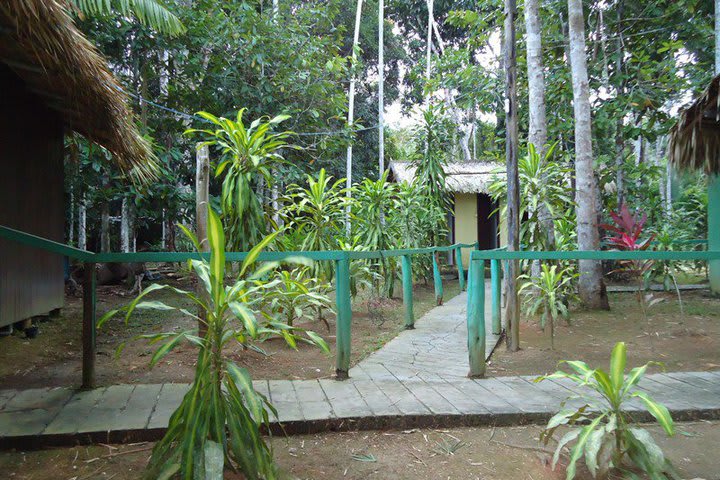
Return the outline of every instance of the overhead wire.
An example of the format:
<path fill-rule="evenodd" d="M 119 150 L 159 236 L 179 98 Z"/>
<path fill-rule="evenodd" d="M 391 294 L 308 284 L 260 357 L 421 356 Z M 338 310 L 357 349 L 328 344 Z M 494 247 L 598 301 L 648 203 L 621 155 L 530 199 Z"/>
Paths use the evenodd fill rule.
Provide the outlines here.
<path fill-rule="evenodd" d="M 196 120 L 207 123 L 211 123 L 210 121 L 197 115 L 191 114 L 174 109 L 147 99 L 139 95 L 127 91 L 121 88 L 118 88 L 121 92 L 138 101 L 143 103 L 168 112 L 188 120 Z M 379 123 L 372 126 L 349 130 L 332 130 L 313 132 L 293 132 L 294 135 L 299 136 L 313 136 L 336 135 L 345 135 L 349 133 L 354 133 L 376 129 L 379 127 Z"/>

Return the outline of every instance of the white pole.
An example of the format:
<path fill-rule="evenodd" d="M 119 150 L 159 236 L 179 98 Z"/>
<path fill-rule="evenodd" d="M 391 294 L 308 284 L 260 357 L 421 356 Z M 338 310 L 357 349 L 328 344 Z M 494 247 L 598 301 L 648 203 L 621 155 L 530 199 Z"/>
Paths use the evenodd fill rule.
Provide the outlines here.
<path fill-rule="evenodd" d="M 378 116 L 379 150 L 379 179 L 385 171 L 384 152 L 384 0 L 379 0 L 378 35 L 378 73 L 379 79 L 378 102 Z"/>
<path fill-rule="evenodd" d="M 351 230 L 350 215 L 351 211 L 350 202 L 352 194 L 351 190 L 352 184 L 352 168 L 353 140 L 351 136 L 350 142 L 347 147 L 346 164 L 346 176 L 347 198 L 345 221 L 346 233 L 349 238 L 351 234 Z M 362 9 L 362 0 L 358 0 L 357 4 L 353 42 L 352 60 L 351 64 L 354 69 L 357 59 L 357 50 L 359 43 L 360 26 Z M 348 116 L 347 125 L 352 128 L 354 120 L 354 107 L 356 83 L 356 79 L 353 72 L 350 80 L 349 95 Z"/>
<path fill-rule="evenodd" d="M 433 0 L 427 0 L 428 12 L 428 21 L 427 40 L 426 63 L 426 82 L 429 83 L 431 76 L 431 62 L 432 40 L 432 33 L 434 20 L 433 17 Z M 425 100 L 427 105 L 429 105 L 429 93 Z"/>

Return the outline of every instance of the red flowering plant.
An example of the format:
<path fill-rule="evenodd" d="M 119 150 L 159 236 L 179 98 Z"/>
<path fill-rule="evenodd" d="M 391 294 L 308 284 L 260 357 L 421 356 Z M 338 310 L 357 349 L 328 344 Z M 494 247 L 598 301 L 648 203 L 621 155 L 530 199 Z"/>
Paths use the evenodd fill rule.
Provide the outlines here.
<path fill-rule="evenodd" d="M 647 220 L 647 215 L 638 211 L 633 214 L 631 214 L 626 204 L 623 204 L 618 212 L 609 212 L 614 224 L 603 224 L 600 226 L 612 234 L 605 238 L 607 244 L 617 250 L 626 251 L 641 251 L 648 250 L 655 235 L 651 235 L 646 238 L 642 239 L 643 230 Z M 624 260 L 617 262 L 622 266 L 619 270 L 640 278 L 644 279 L 651 273 L 654 263 L 652 260 Z"/>
<path fill-rule="evenodd" d="M 623 204 L 618 213 L 613 212 L 609 213 L 615 224 L 602 224 L 601 227 L 613 234 L 606 237 L 606 243 L 617 250 L 626 251 L 641 251 L 648 250 L 655 235 L 650 235 L 646 238 L 642 238 L 644 226 L 647 220 L 647 215 L 637 211 L 632 215 L 626 204 Z M 617 269 L 639 279 L 637 297 L 642 313 L 647 325 L 651 350 L 654 350 L 650 321 L 647 315 L 647 309 L 660 302 L 663 298 L 655 298 L 652 293 L 643 293 L 644 286 L 651 276 L 655 261 L 647 259 L 633 259 L 631 260 L 622 260 L 618 262 L 621 268 Z"/>

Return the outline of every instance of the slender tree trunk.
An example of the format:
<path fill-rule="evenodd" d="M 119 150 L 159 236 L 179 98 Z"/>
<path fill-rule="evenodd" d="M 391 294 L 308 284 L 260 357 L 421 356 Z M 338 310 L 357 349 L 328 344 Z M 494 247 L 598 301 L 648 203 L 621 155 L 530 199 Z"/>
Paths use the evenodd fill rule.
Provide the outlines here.
<path fill-rule="evenodd" d="M 196 147 L 196 235 L 201 251 L 206 252 L 210 251 L 208 237 L 208 219 L 209 197 L 209 149 L 207 145 L 198 144 Z M 198 330 L 203 338 L 207 331 L 207 315 L 203 308 L 198 310 Z M 197 289 L 197 294 L 204 298 L 208 295 L 199 283 Z"/>
<path fill-rule="evenodd" d="M 568 11 L 573 89 L 573 101 L 575 121 L 575 143 L 576 157 L 575 161 L 578 244 L 580 250 L 599 250 L 600 244 L 598 226 L 597 186 L 593 169 L 593 160 L 590 104 L 589 99 L 589 87 L 585 46 L 585 36 L 582 0 L 568 0 Z M 589 308 L 609 309 L 608 299 L 603 279 L 602 265 L 599 261 L 589 260 L 580 260 L 579 294 L 582 301 Z"/>
<path fill-rule="evenodd" d="M 623 121 L 623 115 L 618 114 L 616 119 L 615 138 L 616 187 L 618 208 L 625 202 L 624 159 L 625 144 L 623 133 L 624 124 Z M 617 29 L 616 33 L 617 39 L 617 51 L 615 63 L 615 70 L 617 95 L 617 99 L 621 102 L 625 94 L 625 82 L 622 77 L 623 71 L 624 44 L 622 34 L 622 25 L 624 6 L 624 0 L 619 0 L 617 8 Z"/>
<path fill-rule="evenodd" d="M 350 203 L 351 197 L 353 157 L 353 141 L 352 136 L 349 144 L 348 144 L 346 156 L 346 181 L 347 197 L 348 201 L 345 208 L 345 222 L 346 234 L 348 238 L 351 236 L 351 219 L 350 221 L 351 208 Z M 359 39 L 363 0 L 357 0 L 356 12 L 352 52 L 352 64 L 354 69 L 357 61 L 357 50 L 359 47 Z M 356 83 L 356 77 L 353 70 L 351 76 L 348 97 L 348 118 L 347 123 L 349 128 L 353 128 L 354 118 L 354 110 Z"/>
<path fill-rule="evenodd" d="M 87 248 L 87 241 L 86 218 L 86 204 L 85 195 L 83 194 L 78 203 L 78 220 L 77 225 L 78 235 L 78 240 L 77 245 L 79 249 L 86 250 Z"/>
<path fill-rule="evenodd" d="M 110 206 L 109 201 L 105 200 L 102 205 L 101 210 L 101 244 L 100 249 L 102 253 L 110 252 Z"/>
<path fill-rule="evenodd" d="M 508 251 L 519 251 L 519 210 L 520 206 L 519 193 L 518 158 L 517 72 L 516 41 L 515 21 L 517 13 L 516 0 L 505 0 L 504 6 L 505 58 L 505 76 L 506 80 L 505 93 L 506 135 L 506 155 L 508 194 L 507 203 Z M 519 272 L 519 262 L 511 259 L 508 263 L 507 299 L 506 318 L 507 345 L 508 351 L 518 351 L 520 343 L 519 332 L 520 309 L 517 288 L 517 279 Z"/>
<path fill-rule="evenodd" d="M 124 197 L 122 201 L 121 210 L 120 239 L 120 248 L 121 252 L 126 253 L 130 252 L 130 207 L 129 202 L 127 197 Z"/>

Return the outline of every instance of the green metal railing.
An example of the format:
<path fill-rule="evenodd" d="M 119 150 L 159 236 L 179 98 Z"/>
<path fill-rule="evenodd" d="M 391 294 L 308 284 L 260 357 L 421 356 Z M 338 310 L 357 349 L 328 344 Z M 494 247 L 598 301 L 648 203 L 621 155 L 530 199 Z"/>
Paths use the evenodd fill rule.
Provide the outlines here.
<path fill-rule="evenodd" d="M 438 252 L 453 252 L 458 269 L 461 291 L 466 289 L 462 259 L 462 248 L 477 248 L 477 244 L 458 244 L 425 248 L 373 251 L 323 251 L 261 252 L 257 261 L 281 261 L 288 258 L 301 256 L 316 261 L 333 261 L 335 265 L 336 307 L 336 373 L 338 379 L 347 379 L 350 363 L 352 310 L 350 286 L 350 261 L 357 260 L 383 259 L 401 256 L 401 263 L 405 329 L 414 329 L 414 314 L 412 284 L 412 255 L 432 255 L 434 285 L 436 304 L 441 305 L 443 301 L 443 289 Z M 209 258 L 209 253 L 183 252 L 93 253 L 0 225 L 0 237 L 31 247 L 75 259 L 84 263 L 83 294 L 83 388 L 92 388 L 95 384 L 96 290 L 95 265 L 99 263 L 182 262 L 192 259 Z M 239 262 L 246 258 L 247 252 L 226 252 L 226 261 Z M 499 332 L 500 318 L 498 296 L 497 305 L 497 323 Z"/>
<path fill-rule="evenodd" d="M 467 323 L 468 329 L 469 377 L 480 377 L 485 375 L 485 293 L 484 274 L 486 262 L 490 262 L 492 300 L 491 306 L 492 326 L 493 333 L 501 333 L 500 312 L 500 262 L 514 260 L 598 260 L 602 261 L 621 260 L 641 260 L 700 261 L 720 260 L 720 251 L 697 250 L 693 251 L 550 251 L 508 251 L 504 248 L 492 250 L 474 250 L 471 254 L 468 269 Z M 681 242 L 687 245 L 696 245 L 707 244 L 707 240 L 693 240 Z"/>

